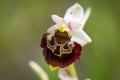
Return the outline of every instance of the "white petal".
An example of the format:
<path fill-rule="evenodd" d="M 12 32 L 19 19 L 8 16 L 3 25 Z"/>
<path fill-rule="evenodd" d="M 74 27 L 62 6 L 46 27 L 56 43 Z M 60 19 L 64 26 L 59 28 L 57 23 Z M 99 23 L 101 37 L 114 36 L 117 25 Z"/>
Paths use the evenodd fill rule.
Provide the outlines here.
<path fill-rule="evenodd" d="M 77 43 L 81 44 L 81 46 L 83 46 L 93 41 L 91 39 L 82 29 L 78 30 L 73 32 L 73 35 L 71 39 L 73 41 L 79 42 Z"/>
<path fill-rule="evenodd" d="M 81 28 L 81 24 L 77 22 L 71 22 L 69 23 L 68 24 L 68 25 L 72 31 L 73 31 L 77 30 Z"/>
<path fill-rule="evenodd" d="M 86 11 L 82 20 L 81 21 L 81 25 L 82 23 L 81 28 L 83 28 L 89 17 L 91 13 L 91 8 L 89 6 Z"/>
<path fill-rule="evenodd" d="M 52 18 L 55 23 L 59 23 L 64 21 L 63 18 L 62 18 L 57 15 L 51 15 Z"/>
<path fill-rule="evenodd" d="M 79 22 L 79 24 L 84 14 L 84 11 L 81 5 L 77 3 L 75 3 L 72 7 L 68 8 L 65 14 L 64 18 L 67 23 L 71 21 L 75 22 Z"/>

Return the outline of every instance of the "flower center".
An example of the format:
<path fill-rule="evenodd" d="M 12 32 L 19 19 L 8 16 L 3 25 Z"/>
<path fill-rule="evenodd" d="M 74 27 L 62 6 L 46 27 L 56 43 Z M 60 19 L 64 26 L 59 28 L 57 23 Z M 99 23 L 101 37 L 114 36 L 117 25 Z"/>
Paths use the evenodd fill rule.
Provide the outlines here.
<path fill-rule="evenodd" d="M 62 32 L 61 33 L 58 29 L 55 33 L 55 38 L 57 43 L 59 44 L 63 44 L 69 40 L 70 40 L 70 37 L 69 37 L 67 32 L 66 31 Z"/>
<path fill-rule="evenodd" d="M 73 45 L 71 44 L 69 44 L 71 36 L 69 30 L 66 30 L 65 26 L 60 26 L 59 28 L 55 30 L 55 33 L 48 36 L 47 39 L 47 47 L 51 50 L 53 54 L 60 57 L 62 54 L 70 54 L 73 48 Z"/>

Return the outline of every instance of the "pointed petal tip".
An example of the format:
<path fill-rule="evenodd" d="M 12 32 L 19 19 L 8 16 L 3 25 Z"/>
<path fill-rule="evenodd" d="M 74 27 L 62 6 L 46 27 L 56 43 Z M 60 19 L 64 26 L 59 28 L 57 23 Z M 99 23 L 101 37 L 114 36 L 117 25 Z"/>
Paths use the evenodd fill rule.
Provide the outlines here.
<path fill-rule="evenodd" d="M 52 20 L 54 17 L 58 17 L 58 15 L 54 14 L 51 15 Z"/>
<path fill-rule="evenodd" d="M 77 2 L 76 1 L 74 5 L 78 6 L 82 6 Z"/>
<path fill-rule="evenodd" d="M 87 12 L 85 13 L 90 15 L 91 13 L 91 9 L 92 11 L 91 7 L 88 7 L 86 11 Z"/>
<path fill-rule="evenodd" d="M 75 5 L 75 6 L 79 8 L 84 8 L 81 6 L 82 5 L 76 2 Z"/>
<path fill-rule="evenodd" d="M 88 45 L 86 44 L 92 43 L 92 40 L 88 35 L 88 39 L 86 36 L 86 43 L 82 46 Z"/>
<path fill-rule="evenodd" d="M 80 6 L 80 4 L 76 2 L 74 5 L 79 6 Z"/>

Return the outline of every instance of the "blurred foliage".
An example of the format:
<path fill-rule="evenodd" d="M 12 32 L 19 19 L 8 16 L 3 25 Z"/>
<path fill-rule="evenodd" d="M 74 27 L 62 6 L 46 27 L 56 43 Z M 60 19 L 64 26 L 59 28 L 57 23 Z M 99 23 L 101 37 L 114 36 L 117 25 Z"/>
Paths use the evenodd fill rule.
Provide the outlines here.
<path fill-rule="evenodd" d="M 29 68 L 28 63 L 31 59 L 39 63 L 46 71 L 48 73 L 51 80 L 58 80 L 57 71 L 51 72 L 49 69 L 49 67 L 44 60 L 42 55 L 42 51 L 40 47 L 39 48 L 40 41 L 42 34 L 46 31 L 48 27 L 52 26 L 54 23 L 51 18 L 50 14 L 57 14 L 62 17 L 63 17 L 65 12 L 67 8 L 74 4 L 75 2 L 79 2 L 84 8 L 85 9 L 89 6 L 91 6 L 92 10 L 92 14 L 89 19 L 86 25 L 85 26 L 85 31 L 89 34 L 93 41 L 92 43 L 84 47 L 81 58 L 81 60 L 76 62 L 76 66 L 77 70 L 80 80 L 82 80 L 88 77 L 92 79 L 93 80 L 119 80 L 120 78 L 119 73 L 120 75 L 120 62 L 119 64 L 120 58 L 119 59 L 120 53 L 120 47 L 119 43 L 120 39 L 119 33 L 120 35 L 120 26 L 119 28 L 120 22 L 120 12 L 119 5 L 120 1 L 114 0 L 0 0 L 0 80 L 39 80 L 37 76 L 33 73 L 31 69 Z"/>

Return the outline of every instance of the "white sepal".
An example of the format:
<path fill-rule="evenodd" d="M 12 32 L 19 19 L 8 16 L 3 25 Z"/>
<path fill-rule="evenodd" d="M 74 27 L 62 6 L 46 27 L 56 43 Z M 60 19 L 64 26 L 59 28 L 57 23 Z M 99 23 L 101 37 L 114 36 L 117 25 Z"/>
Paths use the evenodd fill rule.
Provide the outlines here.
<path fill-rule="evenodd" d="M 64 19 L 66 23 L 70 22 L 73 21 L 71 22 L 76 22 L 80 23 L 84 15 L 84 11 L 81 5 L 77 3 L 75 3 L 72 7 L 68 8 L 65 14 Z"/>

